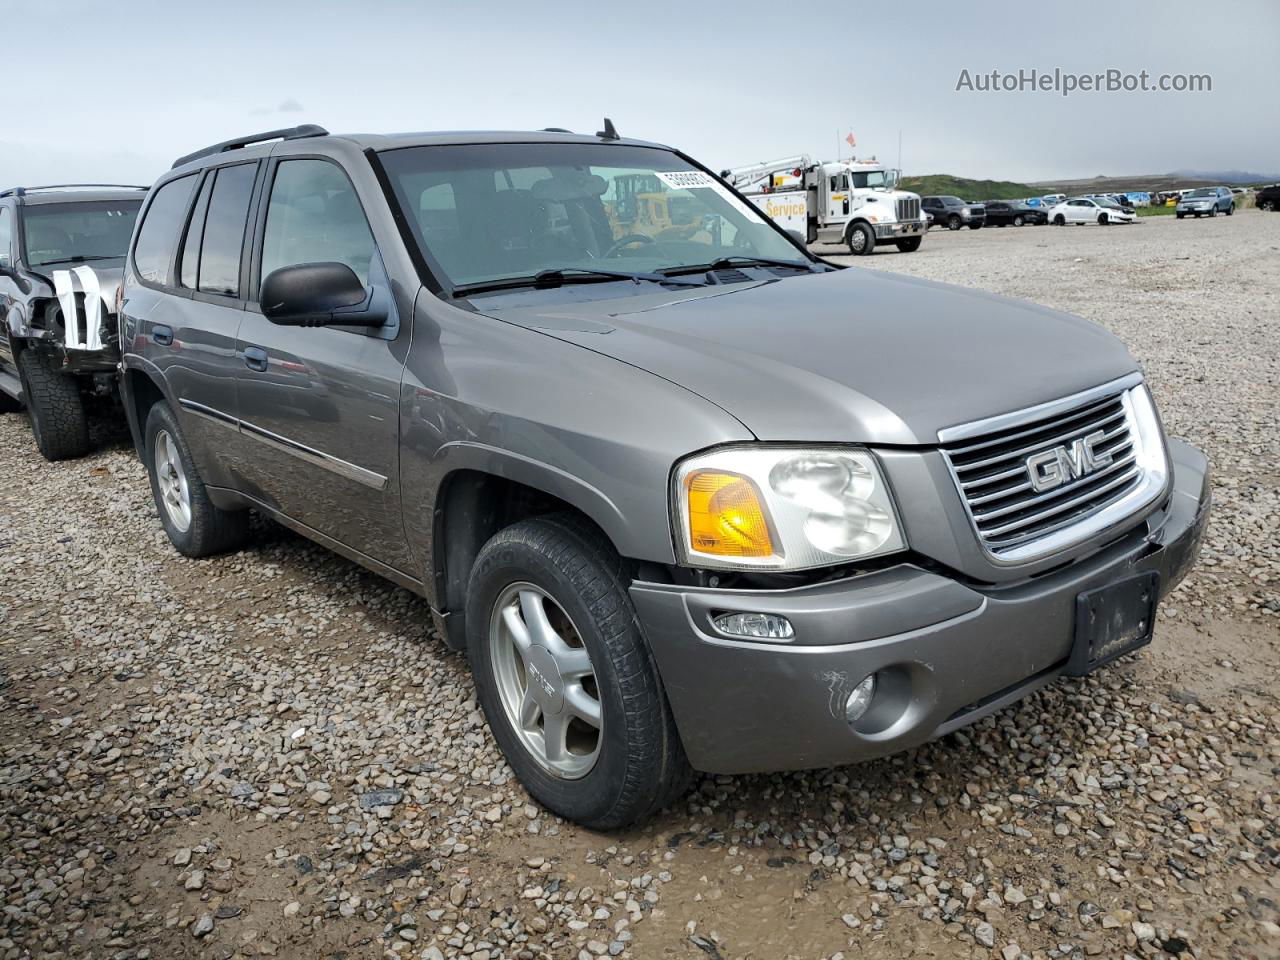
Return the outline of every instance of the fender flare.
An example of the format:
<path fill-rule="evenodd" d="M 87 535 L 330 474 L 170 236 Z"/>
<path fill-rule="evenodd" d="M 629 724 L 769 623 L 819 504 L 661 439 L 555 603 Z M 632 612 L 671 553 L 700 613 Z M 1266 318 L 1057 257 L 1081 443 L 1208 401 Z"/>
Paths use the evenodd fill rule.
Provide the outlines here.
<path fill-rule="evenodd" d="M 140 459 L 143 457 L 143 429 L 145 425 L 138 422 L 135 398 L 132 393 L 129 373 L 134 372 L 141 373 L 153 384 L 164 399 L 177 414 L 179 407 L 166 379 L 158 367 L 150 361 L 135 354 L 128 354 L 122 357 L 120 365 L 121 374 L 118 383 L 122 404 L 136 451 Z"/>

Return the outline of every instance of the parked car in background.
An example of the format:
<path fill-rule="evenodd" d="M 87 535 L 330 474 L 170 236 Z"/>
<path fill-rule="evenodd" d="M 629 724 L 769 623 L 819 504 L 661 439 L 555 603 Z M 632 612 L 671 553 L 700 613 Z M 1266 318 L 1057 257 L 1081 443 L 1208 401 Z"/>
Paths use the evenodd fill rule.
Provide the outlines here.
<path fill-rule="evenodd" d="M 182 554 L 200 557 L 243 544 L 251 507 L 425 597 L 440 637 L 468 654 L 478 703 L 507 762 L 533 797 L 560 816 L 606 830 L 646 817 L 684 792 L 693 769 L 730 774 L 839 765 L 909 749 L 1002 709 L 1057 677 L 1084 675 L 1150 642 L 1158 604 L 1193 565 L 1210 512 L 1208 465 L 1202 453 L 1166 435 L 1138 364 L 1112 333 L 1076 317 L 985 293 L 823 263 L 710 172 L 667 146 L 620 138 L 609 122 L 598 136 L 549 131 L 333 136 L 313 126 L 227 141 L 183 158 L 152 189 L 126 263 L 121 323 L 124 402 L 165 534 Z M 691 229 L 645 234 L 617 216 L 621 184 L 637 177 Z"/>
<path fill-rule="evenodd" d="M 1042 208 L 1033 207 L 1022 201 L 988 201 L 984 204 L 986 225 L 1003 227 L 1007 225 L 1018 226 L 1043 224 L 1047 222 L 1047 212 Z"/>
<path fill-rule="evenodd" d="M 1275 211 L 1280 210 L 1280 185 L 1271 185 L 1273 186 L 1263 187 L 1257 191 L 1254 198 L 1257 208 L 1266 211 Z"/>
<path fill-rule="evenodd" d="M 970 203 L 953 196 L 930 196 L 922 198 L 922 209 L 932 215 L 937 225 L 943 225 L 952 230 L 958 230 L 965 226 L 975 230 L 981 228 L 985 222 L 985 209 L 982 204 Z"/>
<path fill-rule="evenodd" d="M 38 450 L 49 461 L 83 456 L 91 449 L 85 398 L 114 394 L 119 345 L 116 318 L 116 297 L 130 236 L 147 188 L 109 185 L 61 185 L 41 187 L 17 187 L 0 191 L 0 413 L 27 408 Z"/>
<path fill-rule="evenodd" d="M 1195 188 L 1183 194 L 1175 208 L 1175 214 L 1178 220 L 1190 215 L 1196 218 L 1203 216 L 1215 217 L 1221 212 L 1229 216 L 1234 213 L 1235 199 L 1230 189 L 1224 186 Z"/>
<path fill-rule="evenodd" d="M 1102 225 L 1117 223 L 1130 223 L 1136 221 L 1136 213 L 1131 209 L 1124 208 L 1107 198 L 1077 197 L 1058 204 L 1049 211 L 1049 222 L 1056 225 L 1096 223 Z"/>

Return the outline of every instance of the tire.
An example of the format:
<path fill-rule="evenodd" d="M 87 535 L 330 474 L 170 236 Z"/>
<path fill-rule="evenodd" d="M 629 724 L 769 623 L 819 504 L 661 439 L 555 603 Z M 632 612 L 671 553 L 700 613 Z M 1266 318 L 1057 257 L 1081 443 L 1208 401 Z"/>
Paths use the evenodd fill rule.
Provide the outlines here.
<path fill-rule="evenodd" d="M 153 496 L 162 526 L 174 547 L 184 556 L 198 558 L 234 550 L 244 544 L 249 534 L 249 517 L 248 512 L 223 510 L 213 504 L 199 475 L 172 410 L 166 402 L 160 401 L 152 406 L 146 420 L 144 434 L 144 450 Z M 158 459 L 170 470 L 162 477 Z"/>
<path fill-rule="evenodd" d="M 1016 227 L 1022 227 L 1025 223 L 1024 217 L 1020 216 L 1015 216 L 1011 224 Z"/>
<path fill-rule="evenodd" d="M 920 247 L 923 239 L 919 237 L 915 237 L 896 241 L 896 246 L 900 252 L 909 253 L 917 251 Z"/>
<path fill-rule="evenodd" d="M 1208 216 L 1212 218 L 1217 216 L 1219 211 L 1217 206 L 1215 204 L 1208 213 Z"/>
<path fill-rule="evenodd" d="M 1258 204 L 1258 209 L 1267 212 L 1273 211 L 1274 207 L 1272 201 L 1265 200 Z"/>
<path fill-rule="evenodd" d="M 91 449 L 86 413 L 79 383 L 75 378 L 60 372 L 54 355 L 38 348 L 28 348 L 18 355 L 17 361 L 36 444 L 42 456 L 51 462 L 82 457 Z"/>
<path fill-rule="evenodd" d="M 1103 213 L 1098 216 L 1098 225 L 1103 226 L 1109 225 L 1110 222 L 1109 217 L 1106 213 Z"/>
<path fill-rule="evenodd" d="M 1053 224 L 1060 227 L 1066 225 L 1065 215 L 1061 214 L 1057 214 L 1053 219 Z"/>
<path fill-rule="evenodd" d="M 1185 214 L 1181 213 L 1175 213 L 1176 219 L 1180 220 L 1184 218 Z"/>
<path fill-rule="evenodd" d="M 984 224 L 980 223 L 972 223 L 968 225 L 970 230 L 978 230 L 982 228 Z"/>
<path fill-rule="evenodd" d="M 846 242 L 852 255 L 870 255 L 875 248 L 876 240 L 873 230 L 868 224 L 859 222 L 851 225 L 846 237 Z"/>
<path fill-rule="evenodd" d="M 1234 203 L 1232 203 L 1225 212 L 1226 216 L 1232 216 L 1234 213 Z"/>
<path fill-rule="evenodd" d="M 962 221 L 959 215 L 952 214 L 947 218 L 947 225 L 950 230 L 957 231 L 961 229 L 963 225 Z"/>
<path fill-rule="evenodd" d="M 659 676 L 627 592 L 622 563 L 610 544 L 593 528 L 569 515 L 524 520 L 496 533 L 480 551 L 470 575 L 466 611 L 468 654 L 482 708 L 495 739 L 522 784 L 539 803 L 558 815 L 597 830 L 612 830 L 640 821 L 669 804 L 687 789 L 692 775 Z M 565 730 L 565 746 L 551 754 L 544 748 L 548 703 L 562 722 L 571 698 L 590 705 L 601 722 L 598 727 L 576 718 L 555 727 Z M 512 624 L 523 625 L 526 641 L 542 636 L 534 610 L 542 610 L 544 626 L 553 627 L 552 644 L 531 643 L 528 654 L 519 653 Z M 567 679 L 551 651 L 569 651 L 581 679 Z M 568 731 L 575 733 L 577 752 L 568 747 Z M 581 674 L 585 650 L 590 681 Z M 527 724 L 517 720 L 523 710 L 530 711 Z"/>

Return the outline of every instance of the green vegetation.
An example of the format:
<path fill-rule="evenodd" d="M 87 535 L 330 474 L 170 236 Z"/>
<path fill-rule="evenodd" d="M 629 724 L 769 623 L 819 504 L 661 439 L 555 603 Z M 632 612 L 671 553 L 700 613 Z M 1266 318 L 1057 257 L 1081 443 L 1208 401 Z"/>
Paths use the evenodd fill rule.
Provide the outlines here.
<path fill-rule="evenodd" d="M 1023 199 L 1041 195 L 1047 191 L 1036 189 L 1026 184 L 1008 181 L 982 180 L 967 179 L 944 174 L 920 176 L 904 176 L 901 183 L 902 188 L 925 196 L 957 196 L 964 200 L 984 201 L 990 200 Z"/>
<path fill-rule="evenodd" d="M 1160 206 L 1137 207 L 1136 212 L 1139 217 L 1173 215 L 1175 211 L 1175 206 Z"/>

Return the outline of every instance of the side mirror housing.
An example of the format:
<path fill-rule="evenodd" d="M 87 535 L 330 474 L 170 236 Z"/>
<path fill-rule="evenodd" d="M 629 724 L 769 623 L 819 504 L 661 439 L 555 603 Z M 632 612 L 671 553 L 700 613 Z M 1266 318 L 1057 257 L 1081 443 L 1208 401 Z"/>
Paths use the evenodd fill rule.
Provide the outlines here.
<path fill-rule="evenodd" d="M 272 271 L 263 282 L 260 300 L 264 315 L 275 324 L 293 326 L 380 326 L 386 322 L 386 312 L 374 308 L 372 291 L 366 289 L 349 265 L 335 262 L 316 262 L 288 266 Z"/>

